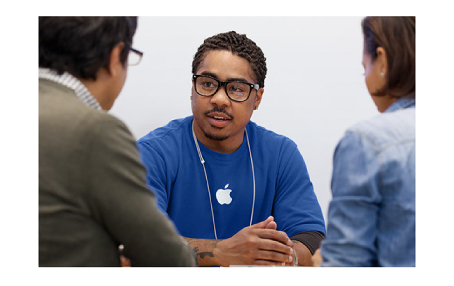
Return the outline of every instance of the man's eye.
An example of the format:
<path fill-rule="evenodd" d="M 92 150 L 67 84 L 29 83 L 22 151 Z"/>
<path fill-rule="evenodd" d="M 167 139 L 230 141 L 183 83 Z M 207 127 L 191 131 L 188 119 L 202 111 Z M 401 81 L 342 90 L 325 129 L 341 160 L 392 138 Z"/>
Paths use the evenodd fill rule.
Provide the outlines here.
<path fill-rule="evenodd" d="M 240 87 L 236 86 L 232 86 L 230 89 L 231 91 L 238 92 L 243 92 L 244 90 Z"/>
<path fill-rule="evenodd" d="M 245 84 L 241 83 L 230 83 L 228 87 L 229 91 L 237 93 L 245 93 L 248 88 L 249 87 Z"/>
<path fill-rule="evenodd" d="M 215 87 L 214 83 L 212 82 L 203 82 L 202 85 L 203 86 L 207 88 L 211 88 Z"/>

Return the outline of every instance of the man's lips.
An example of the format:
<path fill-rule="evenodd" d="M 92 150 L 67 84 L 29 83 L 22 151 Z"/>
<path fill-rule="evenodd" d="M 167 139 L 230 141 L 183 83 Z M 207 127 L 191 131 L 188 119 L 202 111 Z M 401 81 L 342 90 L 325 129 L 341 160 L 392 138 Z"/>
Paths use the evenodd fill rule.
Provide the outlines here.
<path fill-rule="evenodd" d="M 226 126 L 233 118 L 234 117 L 226 113 L 217 111 L 210 111 L 205 113 L 211 126 L 217 128 L 222 128 Z"/>
<path fill-rule="evenodd" d="M 218 120 L 232 120 L 232 117 L 224 113 L 220 112 L 210 112 L 205 116 Z"/>

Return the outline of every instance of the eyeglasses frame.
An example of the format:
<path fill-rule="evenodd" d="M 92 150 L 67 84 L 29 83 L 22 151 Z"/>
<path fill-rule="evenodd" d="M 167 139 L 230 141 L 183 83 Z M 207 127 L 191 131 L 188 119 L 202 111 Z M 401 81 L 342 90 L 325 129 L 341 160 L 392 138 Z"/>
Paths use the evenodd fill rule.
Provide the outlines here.
<path fill-rule="evenodd" d="M 259 84 L 254 84 L 247 82 L 235 80 L 229 81 L 221 81 L 218 79 L 208 75 L 193 75 L 194 84 L 194 88 L 197 94 L 206 97 L 214 96 L 219 90 L 222 86 L 224 86 L 225 92 L 228 98 L 233 101 L 238 102 L 244 102 L 248 100 L 253 89 L 259 90 L 260 87 Z M 249 85 L 250 87 L 249 93 L 246 99 L 242 100 L 236 100 L 230 97 L 228 92 L 227 89 L 227 84 L 230 83 L 235 83 L 235 82 Z M 206 77 L 214 80 L 219 83 L 217 88 L 215 92 L 213 94 L 209 95 L 204 95 L 198 92 L 196 86 L 196 79 L 200 77 Z"/>
<path fill-rule="evenodd" d="M 130 50 L 131 51 L 138 55 L 140 58 L 140 59 L 137 64 L 129 64 L 129 61 L 128 64 L 130 66 L 134 66 L 138 65 L 141 61 L 144 53 L 134 48 L 129 44 L 127 42 L 123 42 L 125 43 L 125 46 L 128 50 L 128 54 Z"/>

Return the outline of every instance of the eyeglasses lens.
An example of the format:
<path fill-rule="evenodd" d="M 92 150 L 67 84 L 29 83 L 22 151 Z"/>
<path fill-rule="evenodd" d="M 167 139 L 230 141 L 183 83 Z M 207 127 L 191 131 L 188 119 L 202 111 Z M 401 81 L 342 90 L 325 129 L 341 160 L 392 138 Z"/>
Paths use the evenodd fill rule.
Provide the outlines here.
<path fill-rule="evenodd" d="M 245 83 L 239 82 L 228 82 L 226 86 L 227 93 L 230 98 L 236 101 L 242 101 L 246 100 L 249 94 L 251 89 L 250 85 Z M 209 77 L 201 76 L 196 79 L 196 91 L 200 94 L 204 96 L 211 96 L 215 94 L 218 90 L 220 83 L 214 79 Z"/>

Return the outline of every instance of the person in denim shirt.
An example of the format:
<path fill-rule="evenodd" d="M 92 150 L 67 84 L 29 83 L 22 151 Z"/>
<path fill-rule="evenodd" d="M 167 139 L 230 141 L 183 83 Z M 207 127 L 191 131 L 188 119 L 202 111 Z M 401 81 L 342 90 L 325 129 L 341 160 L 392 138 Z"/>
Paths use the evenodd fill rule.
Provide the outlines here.
<path fill-rule="evenodd" d="M 363 64 L 365 69 L 365 79 L 368 90 L 381 115 L 359 123 L 348 129 L 336 148 L 334 155 L 332 180 L 331 185 L 333 198 L 329 206 L 327 234 L 320 249 L 313 258 L 314 265 L 329 266 L 415 266 L 415 17 L 366 17 L 362 23 L 364 42 Z"/>

